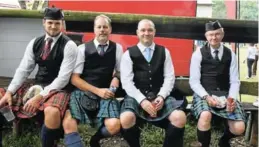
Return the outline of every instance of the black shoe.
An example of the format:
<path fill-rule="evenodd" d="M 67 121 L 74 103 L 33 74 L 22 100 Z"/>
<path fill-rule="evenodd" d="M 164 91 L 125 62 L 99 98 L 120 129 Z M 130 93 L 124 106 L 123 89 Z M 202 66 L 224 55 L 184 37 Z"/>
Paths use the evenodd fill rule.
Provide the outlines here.
<path fill-rule="evenodd" d="M 92 136 L 89 143 L 90 143 L 90 147 L 101 147 L 99 143 L 100 139 L 94 136 Z"/>
<path fill-rule="evenodd" d="M 229 141 L 229 140 L 222 139 L 224 138 L 222 136 L 221 138 L 218 145 L 220 146 L 218 147 L 231 147 Z"/>

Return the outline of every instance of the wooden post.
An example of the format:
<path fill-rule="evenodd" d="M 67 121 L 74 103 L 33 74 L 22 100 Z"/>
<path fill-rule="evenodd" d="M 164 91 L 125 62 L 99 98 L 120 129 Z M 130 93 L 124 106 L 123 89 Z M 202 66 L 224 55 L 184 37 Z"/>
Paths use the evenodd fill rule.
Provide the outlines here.
<path fill-rule="evenodd" d="M 258 145 L 258 111 L 255 112 L 251 114 L 254 116 L 252 116 L 253 118 L 252 129 L 251 134 L 250 143 L 252 146 L 256 146 L 257 147 Z"/>

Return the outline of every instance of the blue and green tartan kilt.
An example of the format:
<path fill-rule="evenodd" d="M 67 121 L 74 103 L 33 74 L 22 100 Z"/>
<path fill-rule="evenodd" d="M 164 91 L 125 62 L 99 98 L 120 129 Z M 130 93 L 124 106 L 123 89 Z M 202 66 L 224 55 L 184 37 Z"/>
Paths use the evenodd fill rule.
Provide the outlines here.
<path fill-rule="evenodd" d="M 120 106 L 119 102 L 115 99 L 101 99 L 100 102 L 100 109 L 94 114 L 97 116 L 90 116 L 88 115 L 92 113 L 91 112 L 87 112 L 81 105 L 80 103 L 80 99 L 83 98 L 84 94 L 84 92 L 80 90 L 76 90 L 71 93 L 70 103 L 69 104 L 71 114 L 73 118 L 77 119 L 80 123 L 84 124 L 88 124 L 92 126 L 93 127 L 100 127 L 102 124 L 103 126 L 104 118 L 119 118 L 120 112 Z"/>
<path fill-rule="evenodd" d="M 236 101 L 236 107 L 234 111 L 235 112 L 230 113 L 226 111 L 226 108 L 222 109 L 213 108 L 209 106 L 206 100 L 204 100 L 196 94 L 194 94 L 191 111 L 192 115 L 197 119 L 198 119 L 202 111 L 208 111 L 215 115 L 220 117 L 223 118 L 230 120 L 241 120 L 245 122 L 246 120 L 246 116 L 244 111 L 239 101 Z"/>
<path fill-rule="evenodd" d="M 122 103 L 121 108 L 121 113 L 125 112 L 126 111 L 130 111 L 134 113 L 135 113 L 135 115 L 147 121 L 153 122 L 163 120 L 163 119 L 168 117 L 174 110 L 179 109 L 184 110 L 186 106 L 185 101 L 183 100 L 176 100 L 174 97 L 170 96 L 165 99 L 165 102 L 163 108 L 157 112 L 157 117 L 153 118 L 149 116 L 149 115 L 146 111 L 142 109 L 140 105 L 135 99 L 136 98 L 129 97 L 131 96 L 126 95 Z"/>

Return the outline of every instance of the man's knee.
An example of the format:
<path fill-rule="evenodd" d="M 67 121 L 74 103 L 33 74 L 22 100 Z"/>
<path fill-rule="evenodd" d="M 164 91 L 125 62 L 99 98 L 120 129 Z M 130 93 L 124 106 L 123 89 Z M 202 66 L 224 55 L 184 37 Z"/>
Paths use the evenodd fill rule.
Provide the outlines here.
<path fill-rule="evenodd" d="M 55 107 L 49 106 L 50 107 L 46 107 L 44 110 L 44 113 L 45 117 L 48 116 L 53 117 L 53 119 L 56 119 L 56 117 L 60 118 L 60 110 L 59 109 Z"/>
<path fill-rule="evenodd" d="M 231 132 L 235 135 L 242 135 L 244 133 L 245 129 L 245 123 L 243 121 L 239 121 L 237 122 L 229 123 L 229 127 L 230 131 Z"/>
<path fill-rule="evenodd" d="M 212 116 L 211 112 L 207 111 L 203 111 L 203 113 L 202 111 L 199 118 L 199 122 L 210 123 L 212 118 Z"/>
<path fill-rule="evenodd" d="M 113 135 L 119 132 L 121 127 L 120 122 L 120 120 L 116 118 L 106 118 L 105 121 L 105 126 L 108 131 L 111 135 Z"/>
<path fill-rule="evenodd" d="M 63 120 L 62 124 L 65 134 L 74 133 L 72 132 L 77 132 L 78 130 L 77 125 L 77 121 L 73 118 L 72 117 L 70 112 L 68 111 L 67 111 Z"/>
<path fill-rule="evenodd" d="M 123 112 L 120 116 L 120 122 L 122 126 L 122 128 L 127 129 L 135 125 L 136 121 L 136 117 L 134 113 L 129 111 L 125 112 Z"/>
<path fill-rule="evenodd" d="M 185 126 L 186 122 L 186 117 L 185 113 L 181 110 L 176 110 L 172 112 L 169 116 L 169 118 L 168 118 L 171 123 L 172 124 L 177 127 L 182 128 Z"/>
<path fill-rule="evenodd" d="M 44 121 L 46 126 L 49 128 L 55 128 L 59 127 L 61 122 L 61 118 L 59 109 L 55 107 L 49 106 L 50 107 L 46 107 L 44 110 L 45 121 L 44 119 Z"/>
<path fill-rule="evenodd" d="M 212 116 L 211 112 L 207 111 L 203 111 L 203 113 L 202 111 L 199 117 L 198 124 L 198 128 L 201 129 L 205 129 L 203 128 L 207 129 L 210 128 L 210 124 L 211 122 Z"/>

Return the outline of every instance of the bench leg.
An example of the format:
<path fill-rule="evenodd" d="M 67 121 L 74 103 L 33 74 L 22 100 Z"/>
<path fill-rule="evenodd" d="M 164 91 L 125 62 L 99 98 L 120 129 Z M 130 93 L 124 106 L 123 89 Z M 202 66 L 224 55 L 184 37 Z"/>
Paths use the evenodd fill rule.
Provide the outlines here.
<path fill-rule="evenodd" d="M 252 123 L 252 118 L 253 120 L 252 116 L 252 112 L 251 112 L 249 113 L 248 114 L 248 118 L 246 126 L 245 136 L 245 140 L 249 142 L 251 136 L 249 135 L 251 135 Z"/>
<path fill-rule="evenodd" d="M 252 124 L 252 128 L 250 140 L 250 144 L 253 146 L 257 146 L 256 147 L 258 146 L 258 112 L 254 113 L 252 113 L 252 118 L 253 116 L 252 120 L 253 118 Z"/>
<path fill-rule="evenodd" d="M 22 125 L 21 120 L 14 120 L 13 123 L 13 134 L 16 138 L 17 137 L 21 135 Z"/>

